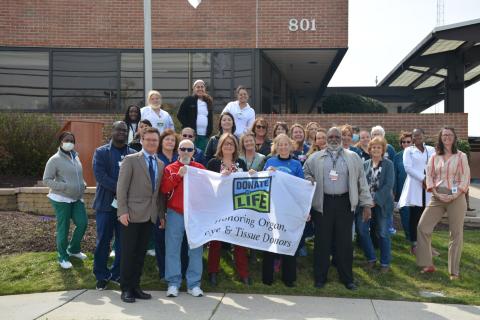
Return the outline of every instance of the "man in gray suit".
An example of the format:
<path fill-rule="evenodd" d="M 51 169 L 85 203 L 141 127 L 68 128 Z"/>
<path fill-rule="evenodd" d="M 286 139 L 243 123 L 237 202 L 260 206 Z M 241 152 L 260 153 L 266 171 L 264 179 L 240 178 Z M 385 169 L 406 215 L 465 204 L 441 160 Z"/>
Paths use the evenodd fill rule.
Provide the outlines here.
<path fill-rule="evenodd" d="M 121 223 L 121 242 L 122 252 L 120 268 L 121 300 L 130 304 L 137 299 L 151 299 L 151 295 L 142 291 L 140 287 L 140 280 L 143 268 L 145 256 L 152 228 L 151 223 L 155 224 L 158 215 L 160 215 L 160 228 L 164 228 L 165 203 L 163 194 L 159 190 L 164 167 L 163 162 L 157 158 L 156 154 L 159 145 L 160 135 L 156 128 L 147 128 L 142 137 L 142 151 L 125 157 L 121 166 L 117 186 L 118 218 Z"/>

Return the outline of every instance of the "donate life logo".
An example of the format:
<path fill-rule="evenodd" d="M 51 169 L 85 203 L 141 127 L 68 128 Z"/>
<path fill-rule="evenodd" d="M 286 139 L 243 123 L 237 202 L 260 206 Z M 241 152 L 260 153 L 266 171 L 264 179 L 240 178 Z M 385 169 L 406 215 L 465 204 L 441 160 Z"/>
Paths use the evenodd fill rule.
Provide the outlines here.
<path fill-rule="evenodd" d="M 259 212 L 266 213 L 270 213 L 270 197 L 272 177 L 252 177 L 248 178 L 233 178 L 233 192 L 234 210 L 245 209 L 250 209 Z"/>

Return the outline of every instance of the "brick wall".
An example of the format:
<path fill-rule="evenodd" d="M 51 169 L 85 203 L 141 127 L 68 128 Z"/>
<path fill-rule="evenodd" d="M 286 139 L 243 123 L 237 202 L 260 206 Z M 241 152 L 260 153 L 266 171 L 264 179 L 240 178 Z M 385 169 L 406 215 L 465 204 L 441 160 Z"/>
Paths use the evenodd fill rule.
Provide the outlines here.
<path fill-rule="evenodd" d="M 48 187 L 21 187 L 23 188 L 5 189 L 0 189 L 0 205 L 5 201 L 7 201 L 7 196 L 3 194 L 9 193 L 9 197 L 8 202 L 15 198 L 15 206 L 6 207 L 0 206 L 0 211 L 4 210 L 9 211 L 16 211 L 32 213 L 43 215 L 55 215 L 52 206 L 47 197 L 48 191 Z M 87 215 L 93 215 L 94 211 L 91 208 L 95 194 L 95 187 L 88 187 L 84 195 L 85 206 L 87 210 Z"/>
<path fill-rule="evenodd" d="M 342 0 L 246 0 L 242 1 L 212 0 L 203 1 L 197 9 L 193 9 L 185 0 L 152 0 L 152 34 L 153 48 L 346 48 L 348 43 L 348 0 Z M 83 47 L 88 48 L 143 48 L 143 1 L 107 0 L 97 1 L 93 0 L 75 1 L 58 0 L 40 1 L 29 1 L 7 0 L 2 2 L 0 13 L 0 46 L 11 46 Z M 316 31 L 289 31 L 288 24 L 290 18 L 316 20 Z"/>
<path fill-rule="evenodd" d="M 323 127 L 328 128 L 335 124 L 340 125 L 346 123 L 368 129 L 374 126 L 379 125 L 383 126 L 386 132 L 397 133 L 403 130 L 411 130 L 414 128 L 423 128 L 426 132 L 427 136 L 435 136 L 440 128 L 447 125 L 455 128 L 459 138 L 468 139 L 468 113 L 436 114 L 428 114 L 402 113 L 400 114 L 279 114 L 256 115 L 266 118 L 270 125 L 271 130 L 276 121 L 285 121 L 290 125 L 296 122 L 305 125 L 311 121 L 317 121 Z M 100 121 L 104 123 L 104 135 L 106 139 L 109 136 L 111 125 L 115 120 L 122 120 L 123 114 L 103 114 L 53 113 L 54 117 L 58 119 L 60 124 L 70 120 L 85 120 Z"/>

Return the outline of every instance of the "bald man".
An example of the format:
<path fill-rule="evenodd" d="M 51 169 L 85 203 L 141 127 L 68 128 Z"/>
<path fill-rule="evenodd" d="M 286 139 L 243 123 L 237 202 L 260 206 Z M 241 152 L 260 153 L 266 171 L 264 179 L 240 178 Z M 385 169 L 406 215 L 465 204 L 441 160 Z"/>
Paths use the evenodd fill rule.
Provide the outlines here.
<path fill-rule="evenodd" d="M 167 297 L 177 297 L 182 280 L 181 264 L 180 255 L 182 242 L 185 230 L 183 211 L 184 213 L 183 200 L 183 178 L 186 173 L 186 165 L 202 169 L 206 169 L 203 165 L 192 160 L 195 149 L 193 142 L 188 139 L 180 141 L 178 152 L 178 160 L 169 165 L 165 168 L 161 184 L 161 191 L 166 194 L 168 199 L 167 206 L 165 237 L 166 254 L 165 259 L 165 279 L 168 284 Z M 203 266 L 202 261 L 203 247 L 188 250 L 189 261 L 186 274 L 187 292 L 193 296 L 198 297 L 203 296 L 203 292 L 200 287 Z"/>

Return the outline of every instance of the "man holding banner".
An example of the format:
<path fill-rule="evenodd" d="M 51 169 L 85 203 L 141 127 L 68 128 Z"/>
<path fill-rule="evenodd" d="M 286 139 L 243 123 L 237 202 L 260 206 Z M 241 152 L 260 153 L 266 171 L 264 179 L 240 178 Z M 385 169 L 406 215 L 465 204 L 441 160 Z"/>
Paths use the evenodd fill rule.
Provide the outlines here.
<path fill-rule="evenodd" d="M 180 258 L 181 246 L 185 230 L 184 217 L 184 178 L 187 171 L 187 166 L 200 169 L 206 169 L 203 165 L 191 160 L 195 149 L 193 142 L 187 139 L 180 141 L 178 152 L 178 160 L 166 167 L 162 178 L 161 187 L 162 192 L 166 194 L 168 199 L 167 208 L 165 234 L 166 257 L 165 262 L 165 279 L 168 284 L 167 297 L 177 297 L 182 280 L 181 262 Z M 200 287 L 203 267 L 202 262 L 203 246 L 194 247 L 190 246 L 188 254 L 189 260 L 186 275 L 188 293 L 195 297 L 199 297 L 203 296 L 203 292 Z M 198 212 L 200 216 L 202 212 Z"/>
<path fill-rule="evenodd" d="M 316 183 L 316 188 L 312 206 L 315 225 L 314 260 L 314 267 L 315 287 L 322 288 L 326 284 L 331 254 L 336 258 L 336 264 L 340 279 L 348 290 L 356 290 L 356 286 L 353 281 L 353 273 L 352 269 L 353 259 L 352 230 L 355 208 L 358 206 L 363 207 L 363 219 L 366 221 L 370 219 L 373 203 L 363 168 L 362 160 L 355 152 L 342 148 L 341 139 L 341 131 L 335 127 L 328 130 L 327 135 L 327 148 L 312 155 L 304 164 L 304 173 L 306 178 Z M 332 244 L 334 249 L 332 253 Z"/>

